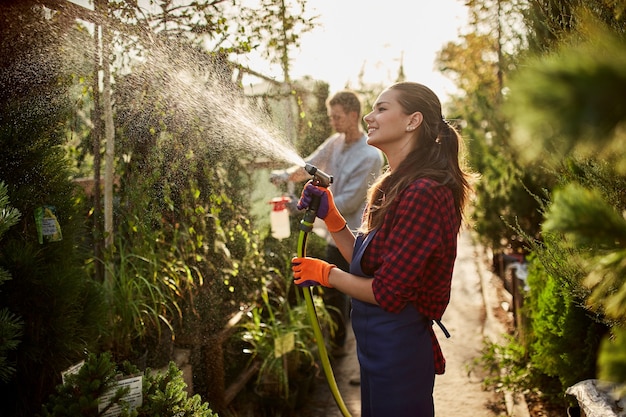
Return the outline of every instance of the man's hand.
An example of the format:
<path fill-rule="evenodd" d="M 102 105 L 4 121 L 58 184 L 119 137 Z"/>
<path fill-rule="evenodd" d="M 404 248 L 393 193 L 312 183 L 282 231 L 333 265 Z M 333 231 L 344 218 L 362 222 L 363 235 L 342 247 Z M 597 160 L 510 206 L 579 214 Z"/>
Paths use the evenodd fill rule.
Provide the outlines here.
<path fill-rule="evenodd" d="M 270 182 L 275 185 L 279 185 L 288 182 L 289 178 L 289 173 L 285 170 L 275 170 L 270 173 Z"/>

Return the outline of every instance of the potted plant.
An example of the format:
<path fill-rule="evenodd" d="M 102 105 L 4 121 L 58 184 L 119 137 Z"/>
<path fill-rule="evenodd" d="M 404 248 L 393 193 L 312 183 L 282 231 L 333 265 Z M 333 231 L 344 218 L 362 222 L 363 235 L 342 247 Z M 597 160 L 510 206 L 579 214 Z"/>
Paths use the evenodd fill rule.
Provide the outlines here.
<path fill-rule="evenodd" d="M 267 285 L 261 290 L 261 302 L 248 312 L 248 320 L 241 324 L 241 331 L 238 336 L 247 343 L 246 353 L 251 354 L 250 361 L 260 361 L 259 370 L 254 383 L 255 393 L 264 401 L 291 408 L 297 407 L 298 390 L 308 391 L 316 365 L 315 357 L 317 349 L 314 333 L 305 304 L 299 299 L 293 304 L 288 302 L 285 297 L 274 294 L 271 298 Z M 332 330 L 332 322 L 320 299 L 316 298 L 316 307 L 320 322 L 326 327 Z"/>
<path fill-rule="evenodd" d="M 217 417 L 206 403 L 202 402 L 199 395 L 189 397 L 186 391 L 186 385 L 182 377 L 182 373 L 172 361 L 164 372 L 154 372 L 148 369 L 143 373 L 136 367 L 128 362 L 118 364 L 113 361 L 110 353 L 90 354 L 83 365 L 76 372 L 65 377 L 63 384 L 57 386 L 56 394 L 52 395 L 42 409 L 43 417 L 55 417 L 117 415 L 121 417 L 134 416 L 138 417 L 159 416 L 206 417 Z M 142 375 L 141 388 L 141 404 L 133 408 L 126 399 L 130 388 L 118 386 L 119 378 L 129 376 Z M 108 405 L 104 405 L 102 399 L 106 397 Z"/>
<path fill-rule="evenodd" d="M 173 339 L 173 329 L 168 317 L 172 316 L 171 310 L 175 304 L 166 287 L 159 282 L 160 271 L 158 263 L 150 253 L 144 254 L 135 253 L 124 245 L 120 238 L 117 245 L 118 249 L 113 260 L 107 264 L 107 277 L 103 285 L 109 306 L 110 322 L 108 337 L 108 341 L 105 345 L 106 350 L 111 350 L 117 361 L 130 360 L 140 368 L 145 369 L 147 365 L 146 360 L 148 353 L 147 336 L 152 336 L 158 340 L 164 334 Z M 170 340 L 171 349 L 173 352 L 173 340 Z"/>

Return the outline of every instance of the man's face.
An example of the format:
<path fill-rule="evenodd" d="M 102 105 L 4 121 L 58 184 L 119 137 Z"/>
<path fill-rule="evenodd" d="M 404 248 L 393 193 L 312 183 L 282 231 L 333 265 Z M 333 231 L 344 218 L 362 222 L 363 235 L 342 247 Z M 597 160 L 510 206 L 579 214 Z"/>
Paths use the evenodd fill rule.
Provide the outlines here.
<path fill-rule="evenodd" d="M 349 129 L 351 122 L 350 114 L 345 112 L 343 108 L 339 105 L 334 105 L 330 107 L 328 114 L 332 128 L 339 133 L 345 133 Z"/>

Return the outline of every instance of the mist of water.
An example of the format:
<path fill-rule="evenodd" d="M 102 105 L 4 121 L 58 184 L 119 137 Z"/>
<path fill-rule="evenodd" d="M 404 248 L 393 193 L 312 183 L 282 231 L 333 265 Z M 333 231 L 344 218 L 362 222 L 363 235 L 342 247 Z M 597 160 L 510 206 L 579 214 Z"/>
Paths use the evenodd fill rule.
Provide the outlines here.
<path fill-rule="evenodd" d="M 209 152 L 212 148 L 223 150 L 242 151 L 253 157 L 264 156 L 274 161 L 280 161 L 301 166 L 305 165 L 304 160 L 299 156 L 268 114 L 249 99 L 234 84 L 220 76 L 220 68 L 196 60 L 198 54 L 181 52 L 170 49 L 154 47 L 149 50 L 150 58 L 143 67 L 136 81 L 142 84 L 149 80 L 151 88 L 157 88 L 159 96 L 165 98 L 166 111 L 173 111 L 178 115 L 177 123 L 194 127 L 188 130 L 201 131 L 199 147 L 204 145 Z M 151 108 L 149 103 L 143 102 L 141 112 L 158 112 L 159 109 Z"/>

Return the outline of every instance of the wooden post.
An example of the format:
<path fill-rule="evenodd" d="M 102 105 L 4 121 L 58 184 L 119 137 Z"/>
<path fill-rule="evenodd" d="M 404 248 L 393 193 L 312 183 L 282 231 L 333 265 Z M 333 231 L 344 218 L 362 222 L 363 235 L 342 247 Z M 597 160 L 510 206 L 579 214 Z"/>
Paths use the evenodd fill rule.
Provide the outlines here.
<path fill-rule="evenodd" d="M 105 247 L 109 247 L 114 242 L 113 223 L 113 190 L 114 168 L 114 151 L 115 147 L 114 126 L 111 93 L 110 48 L 112 41 L 112 31 L 105 23 L 102 27 L 102 54 L 103 76 L 103 106 L 105 141 L 106 141 L 105 158 L 104 189 L 104 221 Z"/>

